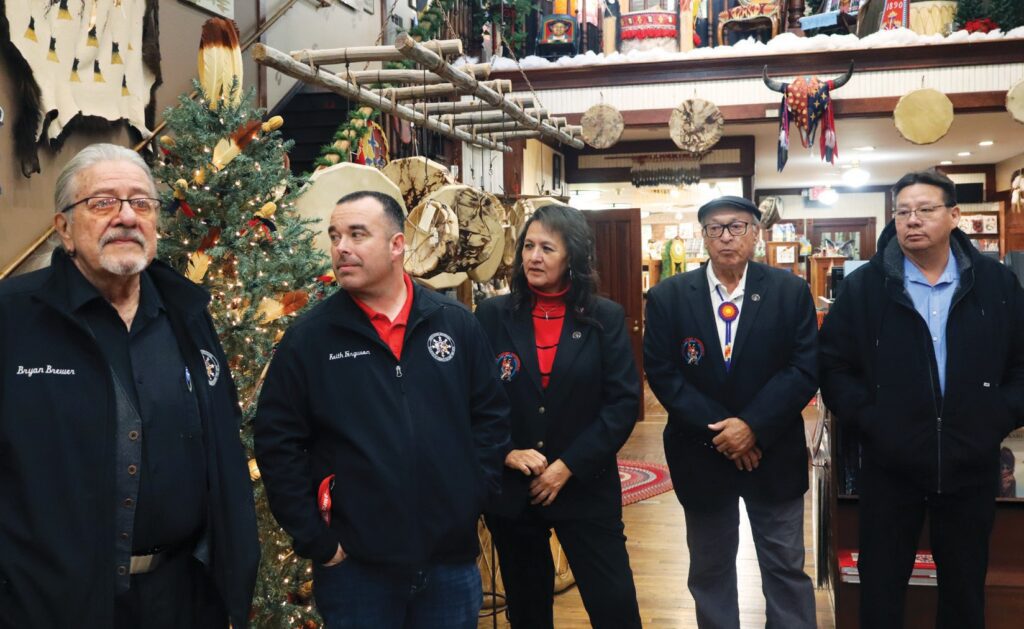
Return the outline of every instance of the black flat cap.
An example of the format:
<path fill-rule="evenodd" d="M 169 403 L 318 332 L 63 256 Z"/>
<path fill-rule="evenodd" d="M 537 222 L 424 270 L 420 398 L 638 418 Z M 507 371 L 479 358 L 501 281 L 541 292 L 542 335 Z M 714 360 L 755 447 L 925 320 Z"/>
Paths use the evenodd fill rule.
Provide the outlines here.
<path fill-rule="evenodd" d="M 724 209 L 728 208 L 741 210 L 750 213 L 760 222 L 762 215 L 759 209 L 750 201 L 742 197 L 736 196 L 725 195 L 709 201 L 699 208 L 697 216 L 698 222 L 703 223 L 706 216 L 711 212 L 720 209 Z"/>

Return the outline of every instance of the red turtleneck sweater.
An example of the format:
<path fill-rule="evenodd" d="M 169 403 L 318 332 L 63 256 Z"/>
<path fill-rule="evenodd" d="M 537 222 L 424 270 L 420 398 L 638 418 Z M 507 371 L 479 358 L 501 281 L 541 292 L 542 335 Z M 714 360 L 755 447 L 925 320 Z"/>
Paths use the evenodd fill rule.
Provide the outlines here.
<path fill-rule="evenodd" d="M 530 287 L 535 299 L 532 313 L 538 362 L 541 378 L 542 388 L 547 388 L 558 347 L 566 311 L 564 298 L 568 291 L 569 287 L 557 293 L 544 293 Z"/>

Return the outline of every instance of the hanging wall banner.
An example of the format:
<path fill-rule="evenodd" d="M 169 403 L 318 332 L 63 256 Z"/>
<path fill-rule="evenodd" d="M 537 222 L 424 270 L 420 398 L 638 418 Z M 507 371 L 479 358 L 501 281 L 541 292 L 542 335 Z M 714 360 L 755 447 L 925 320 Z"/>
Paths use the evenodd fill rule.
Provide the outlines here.
<path fill-rule="evenodd" d="M 909 0 L 885 0 L 881 21 L 880 30 L 891 30 L 903 27 L 909 27 Z"/>
<path fill-rule="evenodd" d="M 4 2 L 0 33 L 9 34 L 8 41 L 0 44 L 19 98 L 15 137 L 16 150 L 26 176 L 40 170 L 35 146 L 44 140 L 59 145 L 69 131 L 71 124 L 125 121 L 142 135 L 148 135 L 146 109 L 151 100 L 151 91 L 159 82 L 159 50 L 155 0 L 56 0 L 43 2 Z"/>

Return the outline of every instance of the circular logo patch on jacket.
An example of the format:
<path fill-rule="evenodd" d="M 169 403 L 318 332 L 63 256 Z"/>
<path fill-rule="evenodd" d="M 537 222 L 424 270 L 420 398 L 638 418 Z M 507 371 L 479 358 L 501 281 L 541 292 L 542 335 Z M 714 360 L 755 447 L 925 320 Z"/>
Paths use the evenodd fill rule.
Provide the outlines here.
<path fill-rule="evenodd" d="M 447 362 L 451 360 L 455 353 L 455 345 L 453 339 L 445 333 L 441 332 L 435 332 L 428 337 L 428 350 L 434 359 L 440 362 Z"/>
<path fill-rule="evenodd" d="M 499 367 L 500 375 L 501 380 L 505 382 L 511 382 L 520 369 L 521 365 L 520 359 L 514 352 L 502 352 L 497 357 L 496 361 Z"/>
<path fill-rule="evenodd" d="M 207 350 L 203 349 L 201 351 L 207 375 L 209 386 L 214 386 L 217 382 L 219 378 L 221 368 L 215 356 Z"/>

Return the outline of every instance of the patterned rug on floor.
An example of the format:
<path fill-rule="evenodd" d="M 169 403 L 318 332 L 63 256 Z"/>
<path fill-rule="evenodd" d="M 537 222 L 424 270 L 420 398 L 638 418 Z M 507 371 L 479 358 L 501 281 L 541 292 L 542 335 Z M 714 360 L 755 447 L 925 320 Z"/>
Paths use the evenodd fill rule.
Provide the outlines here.
<path fill-rule="evenodd" d="M 618 464 L 619 475 L 622 487 L 622 502 L 624 506 L 644 500 L 672 490 L 672 484 L 667 466 L 640 461 L 625 460 L 619 459 Z"/>

